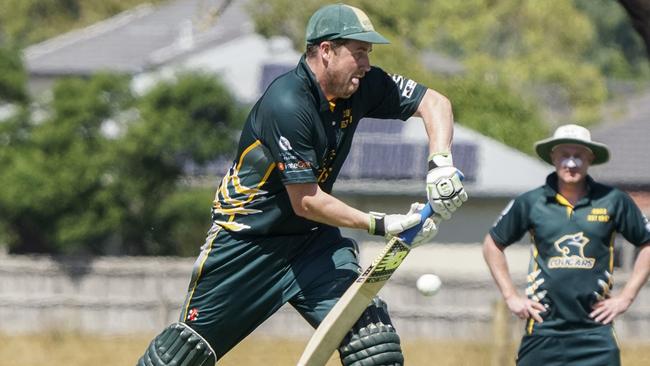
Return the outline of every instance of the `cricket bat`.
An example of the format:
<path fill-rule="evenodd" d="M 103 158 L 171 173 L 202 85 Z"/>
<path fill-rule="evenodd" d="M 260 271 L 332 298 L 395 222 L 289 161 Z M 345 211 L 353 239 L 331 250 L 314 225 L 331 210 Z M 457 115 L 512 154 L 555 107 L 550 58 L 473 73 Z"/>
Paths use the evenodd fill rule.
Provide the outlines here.
<path fill-rule="evenodd" d="M 321 323 L 312 336 L 298 362 L 297 366 L 324 366 L 345 336 L 352 327 L 375 296 L 401 264 L 410 251 L 410 244 L 421 228 L 425 220 L 434 213 L 428 202 L 420 213 L 421 219 L 419 224 L 392 238 L 383 248 L 380 253 L 343 295 Z"/>

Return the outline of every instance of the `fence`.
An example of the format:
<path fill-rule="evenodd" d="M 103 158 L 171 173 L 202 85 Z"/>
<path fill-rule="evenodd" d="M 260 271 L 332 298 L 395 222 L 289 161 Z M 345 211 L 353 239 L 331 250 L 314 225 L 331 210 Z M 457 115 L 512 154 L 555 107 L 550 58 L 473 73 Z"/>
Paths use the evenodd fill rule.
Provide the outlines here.
<path fill-rule="evenodd" d="M 53 329 L 105 334 L 154 333 L 177 319 L 185 294 L 194 258 L 145 258 L 125 257 L 79 258 L 54 258 L 38 256 L 0 256 L 0 332 L 9 333 L 41 332 Z M 417 337 L 472 340 L 488 340 L 494 338 L 494 331 L 516 338 L 521 334 L 523 323 L 497 306 L 500 297 L 481 258 L 480 249 L 476 244 L 421 247 L 412 253 L 380 294 L 388 303 L 393 320 L 402 337 Z M 650 290 L 646 287 L 630 310 L 617 321 L 617 332 L 622 340 L 650 340 Z M 255 332 L 268 335 L 306 337 L 313 331 L 290 306 L 285 306 Z M 436 272 L 443 280 L 443 287 L 437 295 L 430 297 L 421 296 L 414 287 L 417 276 L 427 272 Z M 525 270 L 519 262 L 527 259 L 528 248 L 508 248 L 511 267 L 520 289 L 524 287 Z M 377 245 L 363 245 L 361 263 L 367 264 L 379 249 Z M 626 273 L 616 274 L 619 287 L 625 282 Z M 494 323 L 495 316 L 499 320 L 496 329 Z"/>

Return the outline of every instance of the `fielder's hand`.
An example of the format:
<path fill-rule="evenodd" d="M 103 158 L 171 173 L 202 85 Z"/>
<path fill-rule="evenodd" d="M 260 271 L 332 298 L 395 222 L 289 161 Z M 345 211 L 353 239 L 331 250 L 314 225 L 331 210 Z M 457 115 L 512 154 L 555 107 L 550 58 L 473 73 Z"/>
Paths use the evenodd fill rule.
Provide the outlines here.
<path fill-rule="evenodd" d="M 434 211 L 446 220 L 451 218 L 452 213 L 456 211 L 468 198 L 460 178 L 462 174 L 453 164 L 451 153 L 435 153 L 429 159 L 429 171 L 427 175 L 427 193 L 428 199 Z"/>

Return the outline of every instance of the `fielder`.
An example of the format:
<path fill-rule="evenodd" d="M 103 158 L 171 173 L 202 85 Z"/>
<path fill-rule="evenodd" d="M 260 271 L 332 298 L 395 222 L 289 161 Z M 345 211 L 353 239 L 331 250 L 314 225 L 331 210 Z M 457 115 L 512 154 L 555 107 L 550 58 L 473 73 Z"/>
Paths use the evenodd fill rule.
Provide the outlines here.
<path fill-rule="evenodd" d="M 524 335 L 517 356 L 517 366 L 563 366 L 567 365 L 614 366 L 620 365 L 620 352 L 612 325 L 613 320 L 628 309 L 647 280 L 650 270 L 650 224 L 629 196 L 620 190 L 597 183 L 587 173 L 589 166 L 604 163 L 609 159 L 609 150 L 606 145 L 592 141 L 588 129 L 575 125 L 565 125 L 557 128 L 553 137 L 537 142 L 535 148 L 540 158 L 555 167 L 555 172 L 549 175 L 545 185 L 521 195 L 508 205 L 485 239 L 483 253 L 495 281 L 510 310 L 521 319 L 527 319 Z M 512 283 L 504 253 L 506 247 L 521 238 L 526 231 L 530 232 L 533 243 L 526 295 L 520 295 Z M 631 277 L 620 293 L 612 294 L 614 262 L 614 240 L 616 232 L 620 233 L 631 243 L 640 249 Z"/>
<path fill-rule="evenodd" d="M 355 241 L 342 237 L 338 227 L 358 228 L 380 236 L 393 235 L 419 223 L 421 206 L 415 203 L 405 215 L 389 215 L 359 211 L 330 195 L 335 180 L 351 147 L 353 135 L 362 117 L 409 119 L 413 115 L 422 117 L 429 137 L 430 158 L 427 179 L 428 200 L 441 217 L 447 219 L 467 198 L 450 153 L 453 130 L 451 103 L 442 95 L 414 81 L 370 65 L 369 54 L 375 44 L 389 43 L 374 27 L 364 12 L 347 4 L 324 6 L 313 14 L 306 29 L 306 51 L 296 67 L 273 82 L 252 109 L 242 131 L 237 157 L 218 188 L 212 210 L 213 225 L 195 265 L 179 322 L 171 325 L 153 340 L 137 365 L 212 365 L 288 301 L 315 328 L 360 273 Z M 376 297 L 339 348 L 342 359 L 362 361 L 364 365 L 401 365 L 403 361 L 399 339 L 392 325 L 384 302 Z M 429 219 L 414 243 L 430 239 L 438 232 L 435 222 Z"/>

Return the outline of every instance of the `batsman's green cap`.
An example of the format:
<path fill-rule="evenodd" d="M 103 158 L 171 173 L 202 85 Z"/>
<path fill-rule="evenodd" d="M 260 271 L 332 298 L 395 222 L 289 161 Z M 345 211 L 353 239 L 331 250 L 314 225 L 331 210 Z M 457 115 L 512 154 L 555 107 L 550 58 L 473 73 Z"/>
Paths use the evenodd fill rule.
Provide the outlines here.
<path fill-rule="evenodd" d="M 315 44 L 319 42 L 337 39 L 349 39 L 363 41 L 378 44 L 388 44 L 390 42 L 375 30 L 368 16 L 361 10 L 355 7 L 343 4 L 334 4 L 325 6 L 316 11 L 309 20 L 306 30 L 306 40 L 307 44 Z"/>
<path fill-rule="evenodd" d="M 573 124 L 558 126 L 552 137 L 539 141 L 535 143 L 535 150 L 539 157 L 546 162 L 552 165 L 551 153 L 556 146 L 562 144 L 574 144 L 583 146 L 591 150 L 594 155 L 594 159 L 590 165 L 602 164 L 609 160 L 609 149 L 605 144 L 592 141 L 590 132 L 587 128 Z"/>

